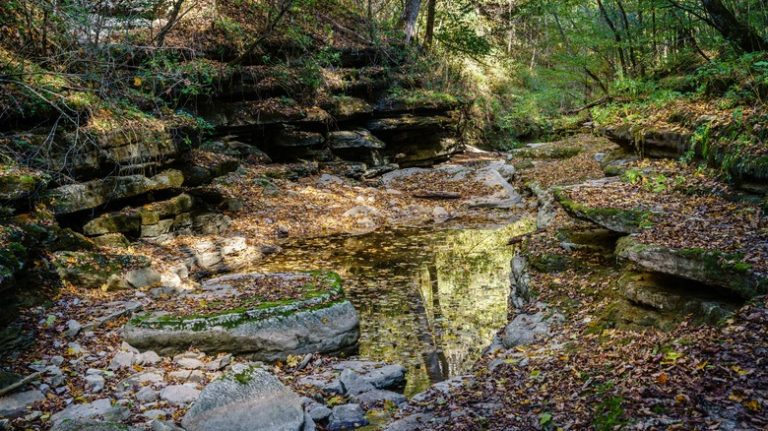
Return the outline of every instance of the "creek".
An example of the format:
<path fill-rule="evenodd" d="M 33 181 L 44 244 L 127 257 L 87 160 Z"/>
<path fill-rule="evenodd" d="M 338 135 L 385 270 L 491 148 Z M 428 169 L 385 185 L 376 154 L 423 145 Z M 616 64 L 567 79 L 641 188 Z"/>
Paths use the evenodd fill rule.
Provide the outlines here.
<path fill-rule="evenodd" d="M 408 369 L 405 395 L 409 396 L 424 390 L 431 384 L 450 377 L 467 373 L 497 332 L 507 321 L 510 261 L 514 249 L 506 244 L 511 236 L 522 232 L 527 223 L 519 222 L 500 228 L 432 229 L 420 228 L 385 230 L 363 235 L 344 235 L 292 241 L 285 244 L 283 251 L 273 256 L 258 268 L 263 271 L 278 271 L 323 269 L 336 271 L 342 276 L 347 295 L 358 311 L 361 319 L 359 353 L 362 358 L 403 364 Z"/>

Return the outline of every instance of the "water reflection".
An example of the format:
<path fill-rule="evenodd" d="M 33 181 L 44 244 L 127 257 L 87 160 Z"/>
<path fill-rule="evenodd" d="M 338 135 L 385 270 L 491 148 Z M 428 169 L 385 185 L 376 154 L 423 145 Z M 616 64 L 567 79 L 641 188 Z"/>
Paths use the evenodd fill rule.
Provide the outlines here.
<path fill-rule="evenodd" d="M 266 271 L 322 269 L 336 270 L 345 280 L 345 287 L 361 318 L 360 356 L 372 359 L 401 363 L 409 369 L 406 396 L 424 390 L 429 384 L 467 371 L 506 320 L 506 299 L 508 292 L 509 263 L 513 250 L 505 244 L 510 235 L 530 229 L 530 221 L 522 221 L 498 230 L 484 229 L 430 231 L 401 230 L 380 232 L 359 236 L 340 236 L 306 240 L 285 245 L 283 252 L 269 259 L 259 270 Z"/>

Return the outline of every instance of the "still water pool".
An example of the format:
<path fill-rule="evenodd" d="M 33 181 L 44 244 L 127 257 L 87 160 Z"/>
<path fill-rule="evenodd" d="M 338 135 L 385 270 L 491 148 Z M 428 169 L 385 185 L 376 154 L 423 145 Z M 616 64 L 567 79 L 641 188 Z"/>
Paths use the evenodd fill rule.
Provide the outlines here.
<path fill-rule="evenodd" d="M 529 228 L 529 223 L 519 222 L 502 228 L 492 229 L 429 230 L 417 229 L 387 230 L 359 236 L 344 235 L 302 240 L 284 244 L 282 251 L 259 266 L 259 271 L 278 271 L 324 269 L 336 271 L 343 277 L 348 297 L 358 310 L 361 322 L 359 354 L 363 358 L 403 364 L 409 370 L 405 394 L 409 396 L 426 389 L 430 384 L 468 371 L 499 328 L 506 323 L 506 307 L 509 288 L 509 263 L 514 250 L 506 244 L 510 237 Z"/>

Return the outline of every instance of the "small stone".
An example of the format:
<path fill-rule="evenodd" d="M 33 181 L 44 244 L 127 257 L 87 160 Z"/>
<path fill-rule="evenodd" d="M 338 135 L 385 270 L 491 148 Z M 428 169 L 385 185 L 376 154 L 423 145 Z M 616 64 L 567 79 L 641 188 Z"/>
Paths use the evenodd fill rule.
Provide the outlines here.
<path fill-rule="evenodd" d="M 141 416 L 145 417 L 147 419 L 164 419 L 167 417 L 167 413 L 165 410 L 157 409 L 152 409 L 154 410 L 149 410 L 142 413 L 141 412 Z"/>
<path fill-rule="evenodd" d="M 376 389 L 372 384 L 367 381 L 359 374 L 349 369 L 345 369 L 341 374 L 339 378 L 347 394 L 352 395 L 356 395 Z"/>
<path fill-rule="evenodd" d="M 108 369 L 114 371 L 119 370 L 125 368 L 129 368 L 133 364 L 136 355 L 131 352 L 121 351 L 117 352 L 108 366 Z"/>
<path fill-rule="evenodd" d="M 136 362 L 142 365 L 154 365 L 160 362 L 161 358 L 156 352 L 152 351 L 147 351 L 140 354 L 137 358 Z"/>
<path fill-rule="evenodd" d="M 182 406 L 190 403 L 196 400 L 200 394 L 199 390 L 189 385 L 169 385 L 160 392 L 160 398 L 173 405 Z"/>
<path fill-rule="evenodd" d="M 139 350 L 135 348 L 129 344 L 127 342 L 123 341 L 120 346 L 120 350 L 133 353 L 134 354 L 139 354 Z"/>
<path fill-rule="evenodd" d="M 320 422 L 328 418 L 332 414 L 332 410 L 326 406 L 318 404 L 307 411 L 310 417 L 316 422 Z"/>
<path fill-rule="evenodd" d="M 357 404 L 347 404 L 334 407 L 330 416 L 328 429 L 332 431 L 339 431 L 355 429 L 367 425 L 368 422 L 361 407 Z"/>
<path fill-rule="evenodd" d="M 198 370 L 176 370 L 178 371 L 173 371 L 168 374 L 169 379 L 177 381 L 185 382 L 198 383 L 202 383 L 206 381 L 205 375 L 202 371 Z"/>
<path fill-rule="evenodd" d="M 67 344 L 67 351 L 69 355 L 76 356 L 80 355 L 84 353 L 84 351 L 80 345 L 80 344 L 75 342 L 71 342 Z"/>
<path fill-rule="evenodd" d="M 67 337 L 72 338 L 76 336 L 80 331 L 82 327 L 82 326 L 78 321 L 74 320 L 71 320 L 67 321 L 67 329 L 65 333 Z"/>
<path fill-rule="evenodd" d="M 199 369 L 204 367 L 204 363 L 198 359 L 192 358 L 179 358 L 174 361 L 180 366 L 187 369 Z"/>
<path fill-rule="evenodd" d="M 158 393 L 152 388 L 147 386 L 142 388 L 137 392 L 135 396 L 136 400 L 142 403 L 148 403 L 156 401 L 158 398 Z"/>
<path fill-rule="evenodd" d="M 392 391 L 377 389 L 376 389 L 353 396 L 353 399 L 366 409 L 369 409 L 375 407 L 382 407 L 386 401 L 395 405 L 400 406 L 408 402 L 404 395 Z"/>
<path fill-rule="evenodd" d="M 221 356 L 214 360 L 209 363 L 206 367 L 207 370 L 212 371 L 218 371 L 224 368 L 229 365 L 231 361 L 232 355 L 228 354 Z"/>
<path fill-rule="evenodd" d="M 92 374 L 94 375 L 88 375 L 85 377 L 86 385 L 86 390 L 95 393 L 101 392 L 104 388 L 105 384 L 105 379 L 100 375 Z"/>
<path fill-rule="evenodd" d="M 60 366 L 63 364 L 64 360 L 65 359 L 61 356 L 58 355 L 56 356 L 51 357 L 50 361 L 51 363 L 52 364 L 56 366 Z"/>

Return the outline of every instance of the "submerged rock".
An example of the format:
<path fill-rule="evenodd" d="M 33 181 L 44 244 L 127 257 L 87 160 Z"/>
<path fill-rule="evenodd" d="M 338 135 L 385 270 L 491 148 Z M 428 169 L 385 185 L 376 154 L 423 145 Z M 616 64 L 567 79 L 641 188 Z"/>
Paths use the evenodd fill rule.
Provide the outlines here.
<path fill-rule="evenodd" d="M 262 369 L 253 367 L 237 367 L 219 379 L 206 386 L 198 399 L 182 419 L 182 426 L 188 431 L 206 431 L 210 430 L 225 431 L 302 431 L 305 423 L 305 416 L 300 397 L 288 389 L 275 377 Z"/>

